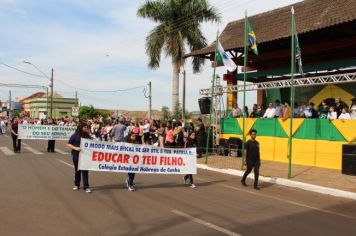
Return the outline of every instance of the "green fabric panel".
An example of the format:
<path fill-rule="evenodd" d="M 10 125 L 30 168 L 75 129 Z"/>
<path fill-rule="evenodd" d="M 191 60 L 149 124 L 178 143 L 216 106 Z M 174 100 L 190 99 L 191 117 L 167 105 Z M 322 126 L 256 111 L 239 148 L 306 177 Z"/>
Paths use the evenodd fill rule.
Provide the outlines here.
<path fill-rule="evenodd" d="M 223 118 L 221 124 L 221 130 L 223 134 L 242 134 L 242 131 L 238 124 L 237 119 L 235 118 Z"/>
<path fill-rule="evenodd" d="M 257 135 L 260 136 L 264 136 L 281 137 L 286 138 L 288 137 L 286 133 L 285 133 L 278 120 L 279 119 L 257 119 L 252 129 L 258 130 L 257 131 Z"/>
<path fill-rule="evenodd" d="M 325 119 L 304 119 L 303 123 L 294 136 L 294 138 L 306 139 L 319 140 L 340 141 L 345 141 L 344 137 L 342 135 L 337 129 L 329 120 Z"/>
<path fill-rule="evenodd" d="M 276 99 L 281 100 L 281 96 L 280 89 L 269 89 L 267 90 L 266 91 L 266 107 L 271 101 L 274 105 Z"/>

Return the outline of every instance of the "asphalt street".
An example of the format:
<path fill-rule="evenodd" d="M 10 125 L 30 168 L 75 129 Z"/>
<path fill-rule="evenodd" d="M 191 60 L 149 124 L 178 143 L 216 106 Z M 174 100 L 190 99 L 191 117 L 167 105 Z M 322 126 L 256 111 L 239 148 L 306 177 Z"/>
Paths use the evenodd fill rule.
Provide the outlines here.
<path fill-rule="evenodd" d="M 72 190 L 74 173 L 71 157 L 64 141 L 56 141 L 57 153 L 46 153 L 46 141 L 23 140 L 22 153 L 13 154 L 11 137 L 0 135 L 0 236 L 15 235 L 127 235 L 282 235 L 324 235 L 356 235 L 356 201 L 348 200 L 275 185 L 261 183 L 261 191 L 252 189 L 252 180 L 248 180 L 249 187 L 242 187 L 237 177 L 206 171 L 198 170 L 198 175 L 194 176 L 197 188 L 193 189 L 184 184 L 181 175 L 168 175 L 138 174 L 135 179 L 136 192 L 128 191 L 124 183 L 127 174 L 96 172 L 90 172 L 90 182 L 92 193 Z"/>

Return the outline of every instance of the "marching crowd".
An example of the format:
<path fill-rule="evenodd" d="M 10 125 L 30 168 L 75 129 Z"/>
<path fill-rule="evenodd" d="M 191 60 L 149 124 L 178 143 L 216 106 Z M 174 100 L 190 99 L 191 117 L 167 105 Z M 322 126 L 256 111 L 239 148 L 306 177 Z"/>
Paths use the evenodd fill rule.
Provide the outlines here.
<path fill-rule="evenodd" d="M 81 138 L 85 138 L 111 142 L 124 142 L 136 144 L 141 144 L 152 145 L 160 147 L 177 148 L 197 148 L 197 158 L 201 157 L 205 151 L 206 143 L 206 129 L 201 119 L 197 119 L 196 125 L 191 119 L 186 126 L 183 121 L 169 120 L 165 122 L 152 119 L 146 119 L 142 122 L 132 122 L 130 118 L 121 117 L 117 119 L 110 118 L 105 121 L 101 116 L 97 119 L 80 120 L 76 118 L 71 120 L 67 117 L 59 119 L 34 119 L 25 117 L 13 118 L 9 124 L 13 143 L 13 148 L 15 153 L 21 153 L 21 141 L 18 137 L 18 128 L 19 124 L 50 125 L 77 126 L 76 132 L 71 137 L 68 142 L 67 146 L 71 151 L 73 161 L 75 169 L 75 177 L 73 190 L 77 190 L 80 188 L 81 176 L 83 179 L 83 188 L 86 192 L 90 193 L 88 177 L 88 171 L 84 171 L 78 170 L 78 166 L 80 147 L 80 142 Z M 128 177 L 126 183 L 128 190 L 134 191 L 134 173 L 128 173 Z M 193 180 L 193 176 L 190 174 L 184 176 L 185 183 L 190 185 L 191 188 L 195 188 Z M 48 140 L 47 152 L 55 152 L 55 140 Z M 4 134 L 7 126 L 4 120 Z"/>
<path fill-rule="evenodd" d="M 335 119 L 340 119 L 344 120 L 351 119 L 356 119 L 356 98 L 351 99 L 351 105 L 349 106 L 338 97 L 331 101 L 325 100 L 316 108 L 314 102 L 304 103 L 299 105 L 296 103 L 294 104 L 293 115 L 294 118 L 314 118 L 334 120 Z M 267 108 L 265 108 L 261 105 L 254 104 L 254 105 L 250 113 L 247 107 L 245 107 L 245 113 L 248 114 L 248 117 L 255 118 L 280 118 L 283 120 L 290 118 L 291 114 L 291 108 L 289 102 L 284 102 L 283 106 L 279 100 L 275 100 L 275 103 L 269 103 Z M 242 117 L 243 113 L 241 109 L 236 104 L 231 112 L 231 116 L 237 118 Z"/>

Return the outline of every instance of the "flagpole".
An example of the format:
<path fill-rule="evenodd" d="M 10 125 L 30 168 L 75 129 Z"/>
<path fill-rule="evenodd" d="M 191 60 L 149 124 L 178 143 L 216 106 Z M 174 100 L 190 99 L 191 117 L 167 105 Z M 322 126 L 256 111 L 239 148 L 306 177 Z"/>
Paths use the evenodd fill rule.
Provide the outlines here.
<path fill-rule="evenodd" d="M 289 146 L 289 161 L 288 174 L 288 178 L 292 178 L 292 155 L 293 127 L 294 107 L 294 80 L 295 60 L 295 30 L 294 25 L 295 27 L 294 20 L 294 9 L 292 6 L 291 11 L 292 15 L 291 36 L 291 82 L 290 101 L 291 105 L 290 118 L 290 128 L 288 144 Z"/>
<path fill-rule="evenodd" d="M 214 66 L 212 79 L 211 96 L 210 105 L 209 120 L 208 127 L 207 131 L 208 131 L 207 137 L 206 150 L 206 155 L 205 164 L 209 163 L 208 162 L 208 152 L 209 144 L 211 129 L 211 123 L 212 115 L 211 117 L 213 105 L 214 98 L 213 100 L 214 93 L 215 81 L 216 73 L 217 55 L 218 41 L 219 35 L 219 31 L 217 31 L 217 34 L 215 44 L 214 64 Z"/>
<path fill-rule="evenodd" d="M 244 87 L 243 96 L 243 118 L 242 137 L 243 138 L 242 143 L 242 154 L 241 169 L 245 168 L 244 167 L 244 163 L 245 151 L 245 144 L 246 140 L 245 131 L 245 121 L 246 113 L 245 109 L 246 103 L 246 90 L 247 70 L 247 61 L 248 57 L 247 44 L 247 10 L 245 10 L 245 17 L 244 36 L 244 78 L 243 89 Z"/>

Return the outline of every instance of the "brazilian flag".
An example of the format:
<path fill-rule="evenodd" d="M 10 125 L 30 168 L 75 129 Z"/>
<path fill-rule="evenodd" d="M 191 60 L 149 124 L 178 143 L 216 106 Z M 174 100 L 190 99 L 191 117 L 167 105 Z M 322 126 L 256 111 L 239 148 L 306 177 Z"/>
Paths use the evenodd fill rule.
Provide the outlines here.
<path fill-rule="evenodd" d="M 250 46 L 251 50 L 257 55 L 259 55 L 258 53 L 256 37 L 254 32 L 248 20 L 247 21 L 247 27 L 248 35 L 248 39 Z"/>

